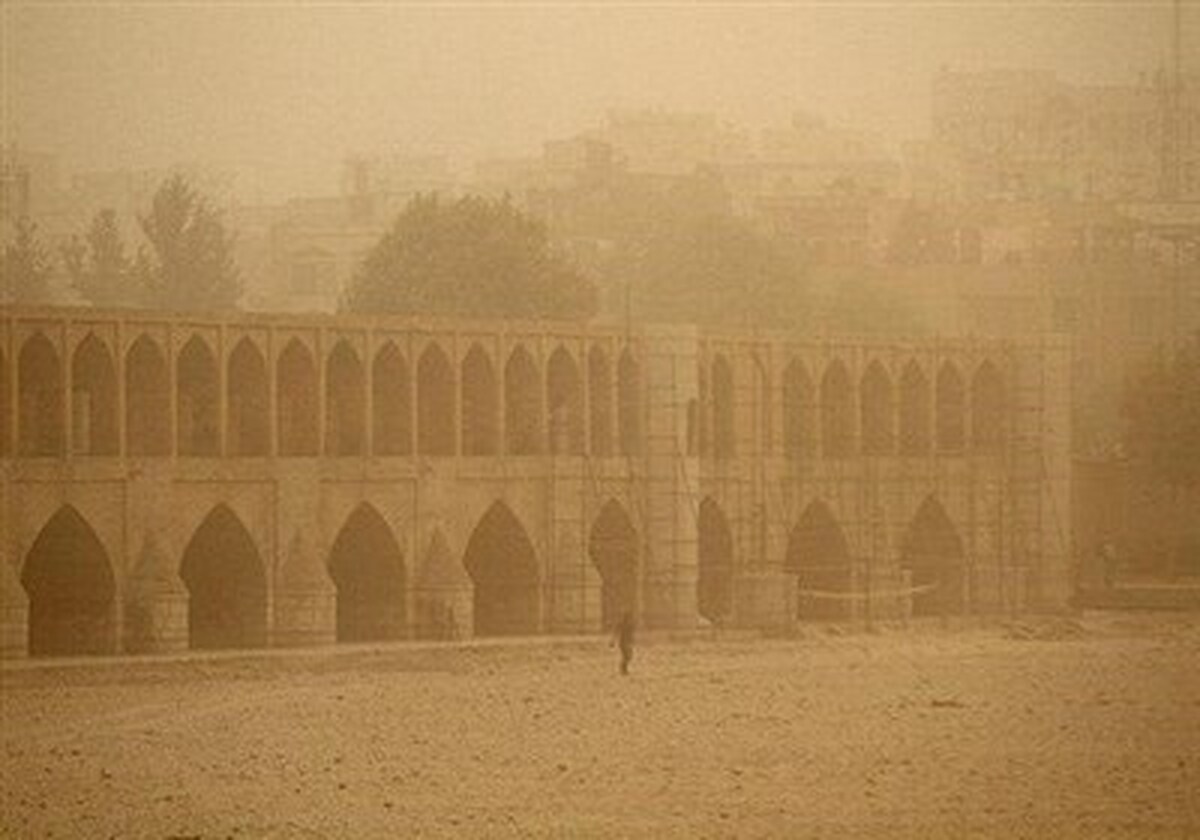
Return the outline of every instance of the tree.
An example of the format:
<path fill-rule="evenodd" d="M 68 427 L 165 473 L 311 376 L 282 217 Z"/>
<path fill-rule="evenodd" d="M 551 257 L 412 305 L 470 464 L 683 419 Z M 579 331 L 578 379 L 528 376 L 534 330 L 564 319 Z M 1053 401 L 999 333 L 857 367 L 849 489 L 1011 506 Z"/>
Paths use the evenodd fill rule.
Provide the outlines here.
<path fill-rule="evenodd" d="M 96 214 L 83 242 L 75 236 L 62 249 L 63 262 L 72 285 L 86 299 L 97 306 L 113 306 L 130 305 L 139 302 L 139 289 L 133 263 L 127 256 L 120 235 L 116 214 L 112 209 L 105 209 Z"/>
<path fill-rule="evenodd" d="M 43 303 L 49 300 L 49 279 L 51 275 L 51 262 L 47 252 L 38 240 L 36 224 L 23 215 L 16 221 L 13 239 L 5 248 L 0 265 L 0 288 L 3 298 L 18 303 Z"/>
<path fill-rule="evenodd" d="M 552 248 L 544 227 L 512 206 L 509 201 L 469 196 L 448 202 L 434 195 L 414 198 L 364 260 L 343 299 L 343 308 L 359 312 L 432 313 L 465 316 L 529 318 L 586 318 L 595 313 L 595 291 L 590 282 Z"/>
<path fill-rule="evenodd" d="M 1132 458 L 1169 486 L 1182 490 L 1200 490 L 1200 332 L 1171 352 L 1161 352 L 1143 367 L 1127 388 L 1125 404 L 1128 452 Z"/>
<path fill-rule="evenodd" d="M 235 308 L 243 290 L 233 256 L 234 236 L 225 229 L 218 211 L 177 174 L 163 182 L 154 195 L 149 214 L 139 219 L 151 251 L 141 253 L 134 271 L 144 290 L 146 301 L 155 308 L 181 310 L 217 310 Z"/>

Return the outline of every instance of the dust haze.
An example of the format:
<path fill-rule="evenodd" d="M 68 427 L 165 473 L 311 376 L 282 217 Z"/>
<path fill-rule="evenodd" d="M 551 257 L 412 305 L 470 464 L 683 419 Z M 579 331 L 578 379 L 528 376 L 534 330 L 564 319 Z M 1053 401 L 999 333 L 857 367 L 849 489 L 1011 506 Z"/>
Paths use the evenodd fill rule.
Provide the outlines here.
<path fill-rule="evenodd" d="M 0 837 L 537 837 L 1168 838 L 1200 836 L 1200 3 L 1186 2 L 601 3 L 97 2 L 0 3 Z"/>

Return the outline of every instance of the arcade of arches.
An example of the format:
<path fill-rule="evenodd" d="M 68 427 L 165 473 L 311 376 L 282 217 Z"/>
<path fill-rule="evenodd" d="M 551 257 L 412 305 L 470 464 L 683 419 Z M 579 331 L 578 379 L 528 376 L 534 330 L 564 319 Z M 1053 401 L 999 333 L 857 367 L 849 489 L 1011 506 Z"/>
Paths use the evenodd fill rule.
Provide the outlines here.
<path fill-rule="evenodd" d="M 0 311 L 0 534 L 0 654 L 56 655 L 541 633 L 598 632 L 629 611 L 647 627 L 772 626 L 796 620 L 842 621 L 862 616 L 867 588 L 877 615 L 903 617 L 1007 609 L 1012 597 L 1054 607 L 1063 598 L 1067 547 L 1049 512 L 1065 508 L 1066 443 L 1020 423 L 1041 422 L 1039 412 L 1018 410 L 1011 397 L 1041 386 L 1045 412 L 1059 411 L 1060 367 L 1042 371 L 1048 354 L 977 343 L 873 347 L 698 335 L 475 324 L 433 329 L 382 319 L 179 321 L 89 313 L 88 319 L 5 310 Z M 1016 446 L 1034 446 L 1051 479 L 1033 487 L 1016 475 Z"/>

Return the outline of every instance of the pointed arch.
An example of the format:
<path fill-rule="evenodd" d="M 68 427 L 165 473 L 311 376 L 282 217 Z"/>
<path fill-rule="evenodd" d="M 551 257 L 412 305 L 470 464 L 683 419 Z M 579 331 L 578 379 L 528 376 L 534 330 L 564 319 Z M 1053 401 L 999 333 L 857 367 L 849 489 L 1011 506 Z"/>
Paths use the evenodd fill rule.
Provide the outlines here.
<path fill-rule="evenodd" d="M 992 453 L 1000 451 L 1003 447 L 1005 435 L 1005 391 L 1002 379 L 996 368 L 989 359 L 983 362 L 973 375 L 971 387 L 971 436 L 972 446 L 975 451 Z"/>
<path fill-rule="evenodd" d="M 931 443 L 931 403 L 929 383 L 919 364 L 913 359 L 906 365 L 901 378 L 900 417 L 900 449 L 902 454 L 911 456 L 928 454 Z"/>
<path fill-rule="evenodd" d="M 612 376 L 608 356 L 599 345 L 591 347 L 588 356 L 588 390 L 590 445 L 589 453 L 595 457 L 609 457 L 613 450 Z"/>
<path fill-rule="evenodd" d="M 711 622 L 719 624 L 731 617 L 733 609 L 733 583 L 734 569 L 733 536 L 727 519 L 719 504 L 710 498 L 705 498 L 700 504 L 698 518 L 698 558 L 697 605 L 699 614 Z"/>
<path fill-rule="evenodd" d="M 41 530 L 25 558 L 22 569 L 21 582 L 29 597 L 29 652 L 31 656 L 50 656 L 113 653 L 117 651 L 115 580 L 107 552 L 91 527 L 73 506 L 65 505 L 56 512 Z"/>
<path fill-rule="evenodd" d="M 171 446 L 169 374 L 165 358 L 157 343 L 147 335 L 141 335 L 132 344 L 125 356 L 125 448 L 129 456 L 163 456 L 169 454 Z"/>
<path fill-rule="evenodd" d="M 490 357 L 478 343 L 472 345 L 462 363 L 462 443 L 462 454 L 470 456 L 489 456 L 499 454 L 499 388 L 496 375 Z"/>
<path fill-rule="evenodd" d="M 712 362 L 712 389 L 713 411 L 714 455 L 718 458 L 732 458 L 735 453 L 735 422 L 734 387 L 732 371 L 728 361 L 723 355 L 717 354 Z"/>
<path fill-rule="evenodd" d="M 961 538 L 940 502 L 931 495 L 925 499 L 908 527 L 902 546 L 901 568 L 911 573 L 911 585 L 919 590 L 912 595 L 912 611 L 914 616 L 942 615 L 961 612 L 964 604 L 965 560 Z"/>
<path fill-rule="evenodd" d="M 965 444 L 965 397 L 963 380 L 957 366 L 947 360 L 940 368 L 937 376 L 935 418 L 937 448 L 939 452 L 950 453 L 962 452 Z"/>
<path fill-rule="evenodd" d="M 117 382 L 112 356 L 107 345 L 93 333 L 89 333 L 77 346 L 72 356 L 71 397 L 72 449 L 75 454 L 88 455 L 113 455 L 118 453 Z"/>
<path fill-rule="evenodd" d="M 637 532 L 623 506 L 611 498 L 603 507 L 590 529 L 588 545 L 589 556 L 600 575 L 602 583 L 601 616 L 601 628 L 612 628 L 622 616 L 635 610 L 639 545 Z"/>
<path fill-rule="evenodd" d="M 578 368 L 572 355 L 560 345 L 551 355 L 547 368 L 547 388 L 549 431 L 548 441 L 551 453 L 557 454 L 578 455 L 583 454 L 583 396 L 581 379 Z"/>
<path fill-rule="evenodd" d="M 281 456 L 315 456 L 318 452 L 318 426 L 319 408 L 317 367 L 312 354 L 307 346 L 297 338 L 291 338 L 278 358 L 276 369 L 276 391 L 278 450 Z"/>
<path fill-rule="evenodd" d="M 229 357 L 226 376 L 227 421 L 226 435 L 227 453 L 231 456 L 265 456 L 269 454 L 270 438 L 270 411 L 269 384 L 265 360 L 256 343 L 247 336 L 238 341 Z"/>
<path fill-rule="evenodd" d="M 640 454 L 642 450 L 642 387 L 640 366 L 627 346 L 622 351 L 618 364 L 618 442 L 621 456 L 632 456 Z"/>
<path fill-rule="evenodd" d="M 533 455 L 542 453 L 542 406 L 540 377 L 533 359 L 523 345 L 518 344 L 511 352 L 505 367 L 505 432 L 507 453 L 513 455 Z"/>
<path fill-rule="evenodd" d="M 480 636 L 523 635 L 538 633 L 540 626 L 540 578 L 538 562 L 533 546 L 524 528 L 508 506 L 498 501 L 489 508 L 475 528 L 468 542 L 463 563 L 474 585 L 473 608 L 474 634 Z"/>
<path fill-rule="evenodd" d="M 786 569 L 797 576 L 797 615 L 802 619 L 838 620 L 849 616 L 848 601 L 837 599 L 837 595 L 854 591 L 851 556 L 845 535 L 829 507 L 823 501 L 815 500 L 808 505 L 789 534 L 785 564 Z"/>
<path fill-rule="evenodd" d="M 336 537 L 329 556 L 328 569 L 336 587 L 336 637 L 338 642 L 353 642 L 397 639 L 405 637 L 407 574 L 403 553 L 390 527 L 374 507 L 364 502 L 352 511 Z"/>
<path fill-rule="evenodd" d="M 430 343 L 419 356 L 417 379 L 418 449 L 419 454 L 434 456 L 451 456 L 455 454 L 457 434 L 455 418 L 455 398 L 456 386 L 454 370 L 447 356 L 438 344 Z"/>
<path fill-rule="evenodd" d="M 373 448 L 375 454 L 385 456 L 410 456 L 413 450 L 412 419 L 412 390 L 408 363 L 403 354 L 394 342 L 388 341 L 377 352 L 372 364 L 372 374 Z"/>
<path fill-rule="evenodd" d="M 267 583 L 265 569 L 254 541 L 237 516 L 225 504 L 218 504 L 208 515 L 193 534 L 183 554 L 179 572 L 189 594 L 188 613 L 189 648 L 200 649 L 243 648 L 265 646 L 267 639 Z"/>
<path fill-rule="evenodd" d="M 176 367 L 177 451 L 182 456 L 214 456 L 219 454 L 219 394 L 217 362 L 206 341 L 198 335 L 193 335 L 185 344 L 177 359 Z"/>
<path fill-rule="evenodd" d="M 863 453 L 869 455 L 890 455 L 894 450 L 894 403 L 891 381 L 879 360 L 871 362 L 863 376 L 860 388 L 860 401 L 862 448 Z"/>
<path fill-rule="evenodd" d="M 849 375 L 845 366 L 839 359 L 827 365 L 820 387 L 821 429 L 822 455 L 826 458 L 844 458 L 853 454 L 855 435 L 855 420 L 853 392 Z"/>
<path fill-rule="evenodd" d="M 783 389 L 784 439 L 785 453 L 792 458 L 799 458 L 810 454 L 814 451 L 815 433 L 813 386 L 812 381 L 802 361 L 796 358 L 789 363 L 784 373 Z"/>
<path fill-rule="evenodd" d="M 43 333 L 38 332 L 24 342 L 18 357 L 17 376 L 19 409 L 18 448 L 20 454 L 26 456 L 59 456 L 64 453 L 65 443 L 62 365 L 55 347 Z"/>

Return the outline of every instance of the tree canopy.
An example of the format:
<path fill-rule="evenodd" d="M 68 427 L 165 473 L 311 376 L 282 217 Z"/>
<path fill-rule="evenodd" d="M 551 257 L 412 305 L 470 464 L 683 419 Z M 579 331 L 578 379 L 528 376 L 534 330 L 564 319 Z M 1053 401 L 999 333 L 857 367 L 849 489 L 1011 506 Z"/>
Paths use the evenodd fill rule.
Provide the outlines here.
<path fill-rule="evenodd" d="M 52 268 L 49 255 L 38 239 L 36 223 L 23 216 L 16 220 L 12 241 L 5 246 L 0 263 L 0 295 L 6 300 L 18 303 L 48 303 L 50 293 L 49 284 Z"/>
<path fill-rule="evenodd" d="M 134 275 L 134 263 L 126 254 L 121 238 L 115 211 L 106 208 L 96 214 L 84 239 L 74 236 L 62 250 L 63 262 L 72 285 L 90 303 L 100 306 L 130 305 L 139 302 L 141 291 Z"/>
<path fill-rule="evenodd" d="M 150 249 L 139 256 L 136 274 L 147 304 L 155 308 L 181 310 L 222 310 L 236 307 L 243 289 L 233 256 L 234 236 L 225 228 L 218 211 L 181 176 L 176 175 L 163 182 L 154 195 L 149 213 L 139 220 Z"/>
<path fill-rule="evenodd" d="M 364 260 L 344 296 L 343 307 L 351 311 L 436 314 L 525 318 L 588 318 L 596 309 L 595 287 L 552 247 L 544 226 L 514 208 L 509 201 L 468 196 L 450 201 L 431 194 L 413 199 Z"/>
<path fill-rule="evenodd" d="M 1183 489 L 1200 490 L 1200 332 L 1170 352 L 1163 351 L 1153 358 L 1131 382 L 1126 392 L 1127 445 L 1129 454 L 1168 485 Z"/>

